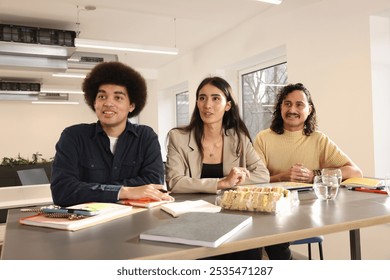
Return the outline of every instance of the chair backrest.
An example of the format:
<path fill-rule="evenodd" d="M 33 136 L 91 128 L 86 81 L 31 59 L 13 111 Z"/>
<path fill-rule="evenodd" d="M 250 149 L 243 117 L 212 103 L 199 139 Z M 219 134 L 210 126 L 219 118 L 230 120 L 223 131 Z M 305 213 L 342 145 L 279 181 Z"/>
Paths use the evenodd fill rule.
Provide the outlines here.
<path fill-rule="evenodd" d="M 36 168 L 34 169 L 30 169 L 18 170 L 17 173 L 22 185 L 32 185 L 45 184 L 49 183 L 49 180 L 46 173 L 44 168 Z"/>

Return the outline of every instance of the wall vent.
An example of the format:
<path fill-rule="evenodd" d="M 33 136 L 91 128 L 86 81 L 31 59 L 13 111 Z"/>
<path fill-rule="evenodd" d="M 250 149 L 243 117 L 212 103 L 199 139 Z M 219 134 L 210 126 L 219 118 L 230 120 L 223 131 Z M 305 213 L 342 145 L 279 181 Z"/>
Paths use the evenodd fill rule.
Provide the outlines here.
<path fill-rule="evenodd" d="M 0 41 L 33 44 L 47 45 L 58 46 L 75 47 L 75 43 L 76 33 L 75 31 L 62 30 L 36 27 L 5 24 L 0 24 Z"/>
<path fill-rule="evenodd" d="M 68 60 L 68 69 L 80 69 L 87 70 L 92 69 L 95 65 L 99 63 L 106 62 L 118 61 L 118 56 L 113 54 L 91 53 L 93 52 L 77 52 L 76 50 Z"/>
<path fill-rule="evenodd" d="M 57 100 L 55 101 L 60 100 L 64 101 L 65 100 L 67 101 L 69 98 L 69 94 L 67 93 L 53 93 L 47 92 L 49 93 L 39 93 L 38 98 L 40 100 Z"/>
<path fill-rule="evenodd" d="M 40 83 L 26 82 L 18 82 L 0 81 L 0 92 L 5 92 L 19 94 L 35 94 L 39 92 L 41 87 Z"/>

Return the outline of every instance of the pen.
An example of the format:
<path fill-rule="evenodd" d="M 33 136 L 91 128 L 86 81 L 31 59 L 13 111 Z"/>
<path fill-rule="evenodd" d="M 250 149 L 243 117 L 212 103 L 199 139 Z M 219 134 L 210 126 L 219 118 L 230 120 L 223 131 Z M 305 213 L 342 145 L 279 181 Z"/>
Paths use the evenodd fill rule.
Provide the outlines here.
<path fill-rule="evenodd" d="M 165 193 L 169 193 L 167 190 L 163 189 L 158 189 L 160 192 Z"/>
<path fill-rule="evenodd" d="M 387 194 L 387 192 L 383 190 L 377 189 L 370 189 L 358 187 L 353 187 L 355 188 L 351 188 L 350 190 L 355 191 L 367 192 L 374 193 L 383 194 Z"/>
<path fill-rule="evenodd" d="M 41 209 L 43 213 L 55 213 L 70 214 L 86 216 L 93 216 L 98 214 L 98 211 L 93 211 L 86 209 L 81 209 L 63 208 L 53 208 L 47 207 L 49 208 L 43 208 Z"/>
<path fill-rule="evenodd" d="M 22 207 L 21 212 L 32 212 L 44 214 L 54 218 L 56 218 L 74 216 L 84 216 L 82 217 L 98 215 L 96 214 L 100 213 L 97 211 L 93 211 L 85 209 L 78 209 L 64 208 L 56 206 L 47 206 L 49 207 L 29 208 L 23 208 Z"/>

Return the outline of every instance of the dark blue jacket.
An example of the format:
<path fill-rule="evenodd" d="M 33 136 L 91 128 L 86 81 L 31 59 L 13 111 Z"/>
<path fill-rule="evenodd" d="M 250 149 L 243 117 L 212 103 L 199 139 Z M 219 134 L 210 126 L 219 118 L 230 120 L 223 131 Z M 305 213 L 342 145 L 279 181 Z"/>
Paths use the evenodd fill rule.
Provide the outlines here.
<path fill-rule="evenodd" d="M 92 124 L 81 124 L 72 126 L 65 129 L 56 145 L 56 154 L 52 165 L 51 188 L 53 201 L 56 205 L 67 206 L 87 202 L 116 202 L 121 186 L 136 186 L 148 184 L 163 184 L 164 172 L 160 147 L 156 133 L 148 126 L 132 124 L 128 122 L 125 130 L 120 136 L 116 145 L 115 155 L 111 154 L 109 138 L 103 130 L 101 124 L 97 122 Z"/>

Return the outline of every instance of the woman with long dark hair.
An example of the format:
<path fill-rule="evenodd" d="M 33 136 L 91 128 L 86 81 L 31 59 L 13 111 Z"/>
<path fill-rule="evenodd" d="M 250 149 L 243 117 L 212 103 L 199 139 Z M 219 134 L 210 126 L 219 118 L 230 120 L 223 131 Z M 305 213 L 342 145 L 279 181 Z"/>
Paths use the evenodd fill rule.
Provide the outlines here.
<path fill-rule="evenodd" d="M 232 96 L 232 91 L 228 82 L 219 77 L 210 77 L 203 80 L 198 87 L 196 93 L 196 103 L 189 126 L 173 129 L 168 133 L 169 140 L 166 167 L 166 179 L 169 189 L 174 193 L 216 193 L 220 190 L 231 188 L 237 185 L 269 182 L 269 173 L 253 148 L 247 128 L 240 117 L 238 108 Z M 211 257 L 213 259 L 262 259 L 262 248 L 248 250 Z"/>
<path fill-rule="evenodd" d="M 173 192 L 191 193 L 195 192 L 214 193 L 222 189 L 232 188 L 237 185 L 269 182 L 269 172 L 253 148 L 248 130 L 239 115 L 239 110 L 232 96 L 232 90 L 227 81 L 219 77 L 208 77 L 201 82 L 196 91 L 196 103 L 189 126 L 172 129 L 168 135 L 169 141 L 166 168 L 166 178 L 169 189 Z"/>

